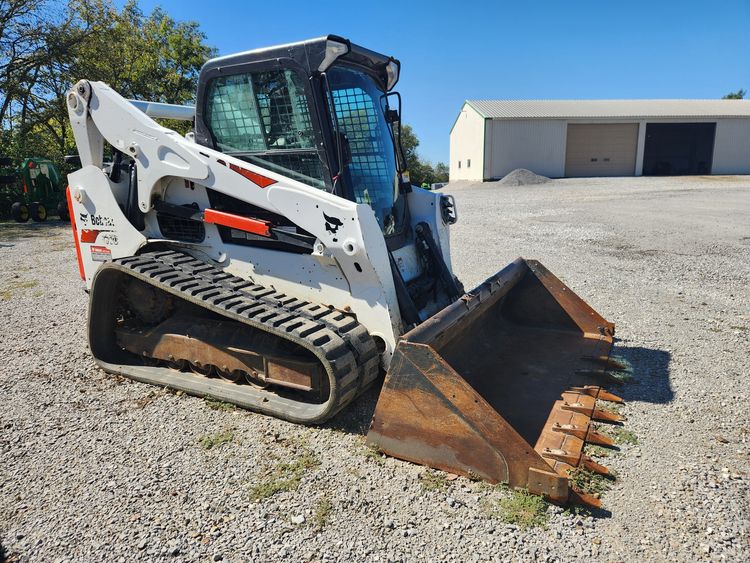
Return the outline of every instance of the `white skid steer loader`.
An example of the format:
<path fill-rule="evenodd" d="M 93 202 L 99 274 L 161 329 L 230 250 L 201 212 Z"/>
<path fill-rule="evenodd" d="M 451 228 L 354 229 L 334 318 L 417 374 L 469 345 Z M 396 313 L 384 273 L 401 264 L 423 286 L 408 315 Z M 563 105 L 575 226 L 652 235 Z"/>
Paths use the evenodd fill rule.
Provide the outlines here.
<path fill-rule="evenodd" d="M 88 339 L 93 356 L 105 371 L 215 399 L 299 423 L 318 424 L 335 415 L 384 372 L 386 376 L 367 440 L 390 455 L 458 473 L 529 489 L 556 502 L 599 502 L 573 488 L 568 472 L 580 466 L 599 472 L 608 471 L 583 454 L 584 443 L 612 444 L 591 425 L 594 419 L 615 421 L 618 417 L 597 407 L 597 399 L 620 400 L 598 386 L 607 373 L 614 328 L 539 263 L 518 259 L 467 294 L 451 270 L 448 230 L 458 217 L 452 196 L 411 187 L 400 147 L 400 96 L 392 90 L 399 78 L 400 63 L 334 35 L 210 60 L 201 70 L 195 108 L 126 100 L 102 82 L 79 81 L 67 96 L 67 104 L 82 168 L 69 175 L 68 199 L 81 275 L 90 293 Z M 194 132 L 184 137 L 156 123 L 151 117 L 194 120 Z"/>

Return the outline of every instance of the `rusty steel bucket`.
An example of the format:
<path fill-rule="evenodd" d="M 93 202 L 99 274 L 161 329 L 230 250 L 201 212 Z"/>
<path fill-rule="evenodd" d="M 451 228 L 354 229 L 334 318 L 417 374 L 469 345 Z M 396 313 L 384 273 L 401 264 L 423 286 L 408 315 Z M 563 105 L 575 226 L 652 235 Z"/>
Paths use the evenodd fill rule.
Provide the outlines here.
<path fill-rule="evenodd" d="M 612 446 L 612 439 L 595 431 L 592 420 L 619 421 L 620 416 L 597 407 L 597 400 L 622 401 L 599 386 L 606 378 L 615 328 L 537 261 L 518 259 L 488 280 L 406 334 L 399 341 L 373 416 L 367 439 L 371 445 L 392 456 L 493 483 L 502 482 L 540 494 L 557 503 L 571 502 L 599 506 L 599 500 L 573 488 L 568 473 L 579 465 L 601 474 L 609 471 L 582 452 L 586 442 Z"/>

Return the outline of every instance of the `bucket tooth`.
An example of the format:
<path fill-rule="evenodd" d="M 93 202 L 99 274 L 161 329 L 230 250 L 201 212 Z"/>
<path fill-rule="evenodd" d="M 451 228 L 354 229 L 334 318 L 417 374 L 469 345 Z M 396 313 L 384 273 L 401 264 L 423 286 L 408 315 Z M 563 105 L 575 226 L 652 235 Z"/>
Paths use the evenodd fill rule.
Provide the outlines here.
<path fill-rule="evenodd" d="M 582 440 L 586 441 L 590 428 L 589 425 L 583 426 L 579 426 L 572 424 L 562 424 L 558 422 L 554 422 L 551 428 L 553 432 L 558 432 L 577 437 Z"/>
<path fill-rule="evenodd" d="M 606 422 L 621 422 L 625 420 L 625 417 L 614 412 L 603 409 L 595 408 L 591 416 L 592 419 L 594 420 Z"/>
<path fill-rule="evenodd" d="M 618 396 L 613 394 L 598 386 L 587 385 L 582 387 L 572 387 L 569 391 L 591 396 L 597 399 L 621 404 L 624 403 L 623 399 Z"/>
<path fill-rule="evenodd" d="M 587 444 L 588 443 L 595 445 L 614 447 L 616 446 L 614 440 L 608 436 L 599 432 L 593 428 L 590 428 L 585 440 Z"/>
<path fill-rule="evenodd" d="M 607 370 L 623 371 L 627 371 L 628 367 L 625 363 L 615 358 L 609 357 L 607 364 Z"/>
<path fill-rule="evenodd" d="M 550 459 L 562 462 L 574 467 L 578 466 L 581 459 L 581 454 L 576 454 L 560 449 L 544 448 L 541 452 L 542 457 L 546 459 Z"/>
<path fill-rule="evenodd" d="M 550 429 L 554 432 L 558 432 L 575 437 L 587 443 L 604 446 L 616 446 L 613 439 L 599 432 L 590 424 L 585 425 L 563 424 L 555 422 Z"/>
<path fill-rule="evenodd" d="M 602 475 L 609 475 L 610 473 L 609 469 L 605 466 L 598 463 L 589 456 L 584 454 L 580 457 L 579 466 L 582 466 L 586 469 L 595 473 Z"/>
<path fill-rule="evenodd" d="M 611 383 L 615 384 L 620 385 L 622 384 L 622 380 L 613 375 L 607 370 L 583 369 L 579 369 L 575 371 L 576 375 L 580 377 L 595 378 L 604 379 Z"/>
<path fill-rule="evenodd" d="M 591 362 L 604 364 L 606 370 L 623 371 L 627 371 L 628 367 L 621 361 L 617 359 L 610 356 L 583 356 L 583 359 Z"/>
<path fill-rule="evenodd" d="M 569 495 L 569 503 L 584 506 L 591 508 L 601 508 L 601 500 L 595 496 L 583 492 L 572 486 Z"/>
<path fill-rule="evenodd" d="M 594 420 L 608 422 L 620 422 L 624 420 L 622 416 L 612 412 L 594 407 L 593 408 L 580 402 L 574 403 L 569 403 L 565 402 L 562 407 L 562 409 L 587 415 L 590 418 Z"/>

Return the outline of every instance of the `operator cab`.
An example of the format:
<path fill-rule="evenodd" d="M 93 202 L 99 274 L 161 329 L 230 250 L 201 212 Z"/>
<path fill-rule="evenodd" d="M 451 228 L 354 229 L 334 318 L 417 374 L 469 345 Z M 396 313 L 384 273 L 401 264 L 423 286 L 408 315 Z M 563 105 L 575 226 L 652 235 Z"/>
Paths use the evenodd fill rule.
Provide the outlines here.
<path fill-rule="evenodd" d="M 360 47 L 343 38 L 331 35 L 311 40 L 236 54 L 207 61 L 201 71 L 197 93 L 195 139 L 198 143 L 372 208 L 385 237 L 402 317 L 408 327 L 416 325 L 459 297 L 464 292 L 448 267 L 427 223 L 411 224 L 406 195 L 412 192 L 400 143 L 400 95 L 392 90 L 399 78 L 400 61 Z M 208 195 L 212 208 L 260 218 L 295 229 L 287 217 L 267 216 L 267 211 L 209 189 Z M 225 228 L 219 232 L 225 242 L 236 244 L 267 245 L 268 241 L 236 238 L 231 229 Z M 452 199 L 441 195 L 440 203 L 446 225 L 455 221 Z M 274 248 L 300 252 L 300 247 L 272 241 Z M 297 228 L 294 237 L 305 237 Z"/>
<path fill-rule="evenodd" d="M 392 90 L 399 78 L 400 62 L 356 45 L 341 37 L 330 35 L 302 42 L 245 52 L 208 61 L 201 70 L 197 95 L 195 139 L 199 143 L 356 202 L 371 206 L 386 237 L 396 234 L 404 228 L 405 202 L 398 192 L 410 190 L 408 182 L 401 182 L 405 166 L 398 144 L 399 128 L 398 111 L 391 108 L 388 101 L 401 100 Z"/>

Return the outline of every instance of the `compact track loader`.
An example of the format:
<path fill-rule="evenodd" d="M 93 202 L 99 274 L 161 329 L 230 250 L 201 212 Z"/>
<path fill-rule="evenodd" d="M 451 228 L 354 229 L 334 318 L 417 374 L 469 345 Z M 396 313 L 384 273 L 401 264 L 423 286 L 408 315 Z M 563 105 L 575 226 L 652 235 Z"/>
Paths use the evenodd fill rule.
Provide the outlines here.
<path fill-rule="evenodd" d="M 526 488 L 557 502 L 599 502 L 574 490 L 567 473 L 580 465 L 599 473 L 608 471 L 582 453 L 585 442 L 612 444 L 594 429 L 593 420 L 615 421 L 617 416 L 598 407 L 598 400 L 620 401 L 599 386 L 607 375 L 614 328 L 538 262 L 518 259 L 468 294 L 452 272 L 448 229 L 458 218 L 452 196 L 411 187 L 400 144 L 400 97 L 394 90 L 401 63 L 335 36 L 326 37 L 214 59 L 202 67 L 195 108 L 125 100 L 104 83 L 81 80 L 66 97 L 82 167 L 69 176 L 68 198 L 81 275 L 90 291 L 88 343 L 102 369 L 141 381 L 214 398 L 298 423 L 320 424 L 336 414 L 386 371 L 367 441 L 391 455 L 449 471 Z M 194 131 L 184 137 L 158 124 L 152 117 L 194 120 Z"/>

